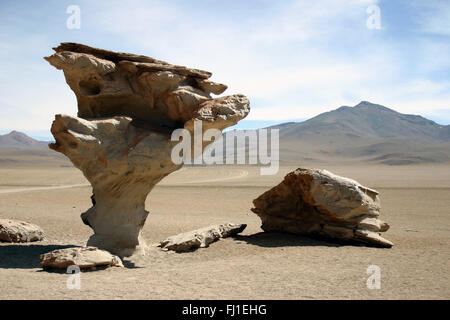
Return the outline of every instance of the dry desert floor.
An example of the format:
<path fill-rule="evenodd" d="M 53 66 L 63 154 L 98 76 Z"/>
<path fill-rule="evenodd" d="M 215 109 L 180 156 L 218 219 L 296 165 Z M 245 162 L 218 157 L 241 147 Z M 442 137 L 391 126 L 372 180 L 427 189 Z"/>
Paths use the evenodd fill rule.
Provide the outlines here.
<path fill-rule="evenodd" d="M 204 249 L 186 253 L 166 253 L 152 246 L 145 256 L 131 257 L 125 261 L 126 268 L 112 268 L 81 273 L 81 290 L 69 290 L 66 285 L 69 274 L 44 271 L 39 267 L 39 255 L 60 248 L 83 245 L 93 231 L 80 220 L 80 214 L 90 207 L 91 189 L 80 172 L 72 167 L 0 167 L 0 217 L 22 220 L 37 224 L 47 233 L 45 241 L 26 244 L 0 243 L 0 299 L 450 299 L 450 165 L 382 166 L 356 166 L 323 166 L 332 172 L 355 179 L 367 186 L 379 190 L 382 204 L 381 218 L 392 226 L 384 236 L 396 245 L 391 249 L 339 244 L 287 234 L 264 234 L 260 228 L 260 219 L 250 211 L 253 199 L 281 181 L 284 175 L 295 167 L 282 167 L 276 176 L 261 176 L 257 166 L 192 167 L 184 168 L 168 177 L 150 193 L 146 204 L 150 214 L 143 231 L 148 244 L 152 244 L 172 235 L 214 224 L 228 222 L 249 224 L 241 236 L 221 240 Z M 367 289 L 367 267 L 375 264 L 381 269 L 381 289 Z"/>

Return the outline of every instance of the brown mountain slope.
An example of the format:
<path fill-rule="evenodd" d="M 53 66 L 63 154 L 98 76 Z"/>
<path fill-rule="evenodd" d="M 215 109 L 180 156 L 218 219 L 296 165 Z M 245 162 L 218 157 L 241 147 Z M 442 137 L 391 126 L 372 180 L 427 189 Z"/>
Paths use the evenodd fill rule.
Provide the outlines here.
<path fill-rule="evenodd" d="M 333 111 L 324 113 L 304 122 L 271 127 L 280 129 L 280 160 L 286 162 L 295 162 L 299 160 L 317 160 L 328 162 L 359 161 L 389 164 L 436 163 L 450 161 L 450 126 L 443 126 L 420 116 L 399 113 L 383 106 L 364 101 L 353 107 L 341 107 Z"/>
<path fill-rule="evenodd" d="M 13 131 L 4 135 L 0 135 L 0 149 L 47 149 L 48 142 L 39 141 L 32 138 L 21 132 Z"/>
<path fill-rule="evenodd" d="M 374 163 L 396 165 L 426 163 L 441 163 L 450 162 L 450 125 L 443 126 L 420 116 L 403 114 L 397 112 L 386 107 L 368 102 L 363 102 L 353 107 L 341 107 L 335 110 L 321 114 L 309 120 L 298 123 L 292 122 L 270 127 L 280 129 L 280 160 L 282 164 L 323 163 Z M 38 141 L 31 138 L 20 132 L 14 131 L 5 135 L 0 135 L 0 165 L 49 164 L 71 165 L 69 161 L 62 156 L 48 149 L 46 142 Z"/>
<path fill-rule="evenodd" d="M 0 135 L 0 167 L 39 165 L 40 166 L 50 165 L 71 166 L 70 162 L 63 156 L 53 151 L 48 148 L 48 143 L 43 141 L 39 141 L 32 138 L 21 132 L 13 131 L 4 135 Z"/>
<path fill-rule="evenodd" d="M 383 106 L 364 101 L 353 107 L 348 107 L 344 106 L 332 111 L 324 113 L 306 121 L 299 123 L 292 123 L 282 128 L 282 135 L 283 139 L 291 139 L 301 137 L 308 135 L 333 136 L 335 135 L 353 138 L 384 139 L 399 138 L 413 138 L 421 142 L 437 143 L 444 142 L 450 142 L 450 138 L 448 126 L 443 126 L 420 116 L 414 115 L 402 114 Z"/>

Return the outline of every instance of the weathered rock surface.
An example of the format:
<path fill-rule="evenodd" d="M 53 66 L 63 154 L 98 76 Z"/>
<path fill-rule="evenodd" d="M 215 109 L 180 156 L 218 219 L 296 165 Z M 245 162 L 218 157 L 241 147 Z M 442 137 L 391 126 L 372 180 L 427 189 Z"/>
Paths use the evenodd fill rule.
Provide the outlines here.
<path fill-rule="evenodd" d="M 42 229 L 37 225 L 21 221 L 16 220 L 4 219 L 0 219 L 0 241 L 9 242 L 26 242 L 41 241 L 44 237 L 44 233 Z"/>
<path fill-rule="evenodd" d="M 228 223 L 224 224 L 211 226 L 188 232 L 172 236 L 162 241 L 159 245 L 162 249 L 171 250 L 179 252 L 193 250 L 191 249 L 208 247 L 210 243 L 217 241 L 221 238 L 225 238 L 242 232 L 246 228 L 246 224 L 236 224 Z"/>
<path fill-rule="evenodd" d="M 380 203 L 377 191 L 363 186 L 354 180 L 338 176 L 325 170 L 305 169 L 300 168 L 286 175 L 281 183 L 263 194 L 253 201 L 254 207 L 252 211 L 262 219 L 262 229 L 266 231 L 277 231 L 310 235 L 315 235 L 344 240 L 355 241 L 385 247 L 391 247 L 393 243 L 381 237 L 380 233 L 389 230 L 389 225 L 379 219 L 380 209 Z"/>
<path fill-rule="evenodd" d="M 171 141 L 171 133 L 178 128 L 184 128 L 193 134 L 195 122 L 202 122 L 202 131 L 212 128 L 221 130 L 235 124 L 249 113 L 249 100 L 241 94 L 213 99 L 209 95 L 224 92 L 226 86 L 206 80 L 211 76 L 209 72 L 173 65 L 147 57 L 123 53 L 117 53 L 73 43 L 64 43 L 54 49 L 56 53 L 45 59 L 57 68 L 63 70 L 67 82 L 76 95 L 78 102 L 78 117 L 57 114 L 51 130 L 56 142 L 49 147 L 66 155 L 76 167 L 80 169 L 93 187 L 92 208 L 82 214 L 82 220 L 94 230 L 95 234 L 89 239 L 88 244 L 122 256 L 128 256 L 146 247 L 140 233 L 148 214 L 144 207 L 145 199 L 154 186 L 167 175 L 181 168 L 182 164 L 174 164 L 171 158 L 171 151 L 178 141 Z M 203 142 L 204 146 L 211 142 Z"/>
<path fill-rule="evenodd" d="M 54 49 L 56 53 L 44 59 L 57 68 L 63 70 L 68 84 L 75 94 L 78 101 L 78 116 L 84 118 L 116 116 L 125 116 L 146 121 L 149 124 L 171 128 L 176 127 L 182 127 L 185 122 L 194 118 L 194 114 L 201 103 L 211 100 L 210 94 L 221 94 L 226 90 L 227 86 L 207 80 L 212 75 L 210 72 L 173 65 L 166 62 L 143 56 L 108 51 L 74 43 L 64 43 Z"/>
<path fill-rule="evenodd" d="M 58 269 L 65 269 L 71 265 L 75 265 L 82 269 L 100 266 L 110 266 L 123 267 L 122 260 L 118 257 L 113 255 L 106 251 L 93 247 L 75 247 L 73 248 L 59 249 L 40 255 L 40 267 L 47 269 L 53 268 Z"/>

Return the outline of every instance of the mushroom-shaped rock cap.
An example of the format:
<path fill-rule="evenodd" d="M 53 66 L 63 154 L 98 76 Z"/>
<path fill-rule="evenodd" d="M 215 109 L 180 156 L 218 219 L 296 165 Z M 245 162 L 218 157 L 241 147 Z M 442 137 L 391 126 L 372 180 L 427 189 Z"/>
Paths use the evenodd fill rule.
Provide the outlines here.
<path fill-rule="evenodd" d="M 200 105 L 212 101 L 211 94 L 222 94 L 228 86 L 207 80 L 212 74 L 206 71 L 171 64 L 145 56 L 115 52 L 99 49 L 76 43 L 63 43 L 54 49 L 55 54 L 44 58 L 53 66 L 64 71 L 67 82 L 76 95 L 78 103 L 78 116 L 84 118 L 94 118 L 116 116 L 126 116 L 160 126 L 175 128 L 183 127 L 184 123 L 193 118 Z"/>

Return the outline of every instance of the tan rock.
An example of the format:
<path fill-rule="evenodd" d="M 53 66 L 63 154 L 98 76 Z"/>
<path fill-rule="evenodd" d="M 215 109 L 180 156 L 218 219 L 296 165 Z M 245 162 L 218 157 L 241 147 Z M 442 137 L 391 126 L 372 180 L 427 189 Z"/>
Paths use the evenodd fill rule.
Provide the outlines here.
<path fill-rule="evenodd" d="M 208 93 L 212 93 L 216 95 L 219 95 L 224 92 L 227 88 L 227 86 L 223 84 L 219 84 L 211 81 L 210 80 L 196 79 L 198 86 L 204 91 Z"/>
<path fill-rule="evenodd" d="M 0 241 L 9 242 L 26 242 L 41 241 L 44 237 L 44 233 L 42 229 L 37 225 L 21 221 L 16 220 L 4 219 L 0 219 Z"/>
<path fill-rule="evenodd" d="M 63 71 L 68 84 L 75 94 L 78 101 L 78 116 L 84 118 L 119 116 L 125 116 L 146 121 L 146 123 L 173 128 L 193 118 L 193 114 L 200 103 L 211 99 L 210 93 L 219 94 L 226 90 L 226 86 L 206 79 L 212 76 L 210 72 L 173 65 L 148 57 L 122 53 L 117 53 L 74 43 L 64 43 L 54 49 L 57 53 L 45 58 L 50 64 Z"/>
<path fill-rule="evenodd" d="M 113 255 L 106 251 L 93 247 L 75 247 L 73 248 L 59 249 L 40 255 L 40 267 L 47 269 L 53 268 L 58 269 L 65 269 L 71 265 L 75 265 L 82 269 L 90 268 L 100 266 L 110 266 L 123 267 L 122 260 L 118 257 Z"/>
<path fill-rule="evenodd" d="M 379 196 L 377 191 L 363 186 L 354 180 L 338 176 L 325 170 L 309 169 L 298 169 L 286 175 L 281 183 L 263 194 L 253 201 L 254 206 L 251 210 L 261 218 L 263 231 L 281 231 L 293 233 L 317 235 L 326 237 L 367 243 L 385 247 L 391 247 L 393 243 L 381 237 L 379 233 L 389 230 L 389 225 L 379 220 L 380 208 Z"/>
<path fill-rule="evenodd" d="M 162 241 L 159 245 L 162 249 L 175 251 L 179 252 L 191 250 L 195 248 L 201 248 L 208 247 L 210 243 L 217 241 L 221 238 L 225 238 L 242 232 L 246 228 L 246 224 L 238 224 L 226 223 L 228 224 L 215 225 L 184 233 L 172 236 Z"/>
<path fill-rule="evenodd" d="M 54 49 L 56 53 L 46 59 L 55 67 L 63 70 L 67 82 L 76 95 L 78 102 L 78 117 L 56 115 L 51 130 L 56 142 L 49 147 L 66 155 L 76 167 L 80 169 L 93 187 L 92 208 L 82 214 L 82 221 L 96 232 L 88 241 L 88 245 L 104 249 L 121 256 L 128 256 L 138 251 L 143 252 L 145 245 L 140 233 L 148 214 L 144 206 L 147 195 L 159 181 L 182 166 L 172 162 L 171 151 L 178 141 L 171 141 L 171 134 L 175 129 L 184 128 L 193 132 L 195 120 L 204 122 L 203 131 L 212 128 L 221 130 L 235 124 L 250 112 L 249 100 L 242 94 L 212 99 L 209 92 L 218 92 L 224 87 L 206 80 L 212 75 L 208 72 L 174 65 L 148 57 L 113 52 L 72 43 L 65 43 Z"/>

